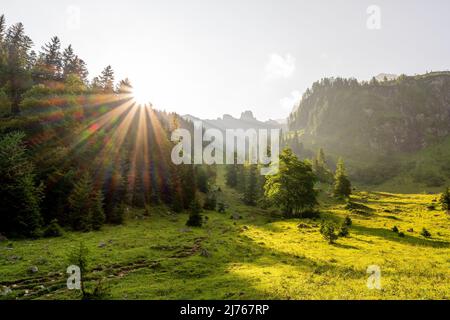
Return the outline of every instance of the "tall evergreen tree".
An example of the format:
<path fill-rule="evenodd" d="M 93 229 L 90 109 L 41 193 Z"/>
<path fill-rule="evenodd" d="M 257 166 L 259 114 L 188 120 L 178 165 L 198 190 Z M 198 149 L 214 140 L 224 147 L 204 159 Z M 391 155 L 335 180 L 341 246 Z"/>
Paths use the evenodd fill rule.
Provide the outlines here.
<path fill-rule="evenodd" d="M 445 209 L 449 215 L 450 213 L 450 188 L 446 188 L 446 189 L 442 194 L 440 198 L 440 202 L 444 211 Z"/>
<path fill-rule="evenodd" d="M 85 172 L 75 184 L 73 189 L 68 199 L 71 211 L 71 225 L 74 230 L 82 231 L 99 230 L 105 219 L 103 209 L 103 197 L 100 191 L 94 189 L 93 183 L 89 173 Z"/>
<path fill-rule="evenodd" d="M 61 46 L 60 39 L 56 36 L 51 38 L 50 42 L 46 43 L 42 48 L 44 67 L 44 80 L 52 80 L 56 81 L 61 79 L 63 63 L 61 51 Z"/>
<path fill-rule="evenodd" d="M 103 92 L 108 93 L 112 93 L 114 90 L 114 72 L 111 66 L 109 65 L 105 67 L 101 74 L 99 78 L 99 82 Z"/>
<path fill-rule="evenodd" d="M 256 205 L 257 198 L 258 196 L 258 192 L 257 188 L 258 186 L 257 165 L 249 165 L 247 169 L 247 175 L 244 196 L 244 203 L 248 205 L 252 206 Z"/>
<path fill-rule="evenodd" d="M 35 176 L 33 172 L 34 168 L 31 162 L 27 159 L 26 150 L 23 144 L 24 133 L 14 132 L 6 135 L 0 138 L 0 176 L 2 180 L 0 184 L 0 232 L 12 236 L 36 236 L 42 224 L 42 220 L 40 210 L 40 205 L 42 198 L 42 188 L 35 185 Z"/>
<path fill-rule="evenodd" d="M 8 84 L 9 94 L 12 104 L 12 110 L 15 114 L 19 112 L 19 105 L 21 96 L 25 90 L 31 86 L 30 80 L 32 79 L 27 69 L 29 58 L 29 51 L 33 44 L 32 40 L 25 34 L 23 23 L 17 23 L 9 28 L 6 34 L 6 39 L 5 43 L 6 51 L 6 75 L 5 80 Z"/>
<path fill-rule="evenodd" d="M 334 180 L 335 180 L 334 185 L 334 195 L 335 197 L 344 198 L 348 198 L 351 194 L 351 183 L 347 176 L 343 159 L 341 158 L 338 162 Z"/>

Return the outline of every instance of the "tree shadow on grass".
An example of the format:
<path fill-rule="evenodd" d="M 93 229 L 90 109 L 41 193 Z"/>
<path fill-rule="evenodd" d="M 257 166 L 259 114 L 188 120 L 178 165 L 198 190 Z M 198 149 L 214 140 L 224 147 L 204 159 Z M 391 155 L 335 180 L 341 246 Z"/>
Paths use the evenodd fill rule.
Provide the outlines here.
<path fill-rule="evenodd" d="M 365 235 L 369 235 L 401 243 L 406 244 L 417 246 L 431 247 L 436 248 L 446 248 L 450 247 L 450 242 L 428 239 L 420 238 L 405 234 L 404 237 L 401 237 L 396 233 L 391 230 L 382 228 L 373 228 L 367 227 L 360 225 L 354 224 L 351 228 L 354 232 L 360 234 Z"/>

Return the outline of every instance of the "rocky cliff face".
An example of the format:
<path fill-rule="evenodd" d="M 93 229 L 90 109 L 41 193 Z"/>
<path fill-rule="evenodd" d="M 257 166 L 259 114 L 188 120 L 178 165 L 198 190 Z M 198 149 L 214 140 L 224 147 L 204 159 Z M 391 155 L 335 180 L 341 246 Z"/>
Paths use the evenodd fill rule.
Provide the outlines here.
<path fill-rule="evenodd" d="M 438 141 L 442 138 L 450 135 L 450 72 L 441 72 L 411 77 L 401 76 L 396 79 L 382 82 L 373 80 L 369 83 L 360 83 L 352 79 L 324 79 L 320 82 L 314 83 L 312 88 L 306 92 L 297 110 L 292 113 L 289 118 L 289 130 L 294 131 L 301 131 L 303 141 L 307 144 L 316 145 L 345 156 L 350 156 L 356 153 L 369 157 L 399 152 L 415 152 Z"/>

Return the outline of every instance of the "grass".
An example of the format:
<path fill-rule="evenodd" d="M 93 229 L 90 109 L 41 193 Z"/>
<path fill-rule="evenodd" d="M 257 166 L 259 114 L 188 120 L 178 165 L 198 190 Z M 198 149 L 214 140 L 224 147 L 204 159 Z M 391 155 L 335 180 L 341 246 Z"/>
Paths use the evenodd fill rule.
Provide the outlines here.
<path fill-rule="evenodd" d="M 124 226 L 106 226 L 102 231 L 89 233 L 67 233 L 61 238 L 4 242 L 0 244 L 0 285 L 7 285 L 13 292 L 6 298 L 33 299 L 77 299 L 80 295 L 66 289 L 67 252 L 81 241 L 90 249 L 91 258 L 87 280 L 91 285 L 97 279 L 104 277 L 112 299 L 450 299 L 450 240 L 449 217 L 442 211 L 432 211 L 427 208 L 436 199 L 436 195 L 407 195 L 376 192 L 360 192 L 352 197 L 352 201 L 359 204 L 358 210 L 352 210 L 343 203 L 321 196 L 322 214 L 319 220 L 280 219 L 274 212 L 242 205 L 238 193 L 221 185 L 223 191 L 221 196 L 230 207 L 226 213 L 204 212 L 208 219 L 203 228 L 185 228 L 188 214 L 173 214 L 164 208 L 155 208 L 149 217 L 130 218 Z M 335 245 L 329 245 L 319 233 L 320 219 L 334 220 L 339 224 L 348 214 L 353 220 L 349 237 L 339 238 Z M 382 290 L 369 290 L 366 285 L 369 276 L 366 272 L 369 265 L 378 265 L 381 269 Z M 432 238 L 425 238 L 419 234 L 424 227 L 431 232 Z M 38 266 L 39 272 L 32 274 L 27 272 L 31 266 Z M 402 237 L 392 231 L 393 225 L 406 235 Z M 237 212 L 242 218 L 234 221 L 230 216 Z"/>

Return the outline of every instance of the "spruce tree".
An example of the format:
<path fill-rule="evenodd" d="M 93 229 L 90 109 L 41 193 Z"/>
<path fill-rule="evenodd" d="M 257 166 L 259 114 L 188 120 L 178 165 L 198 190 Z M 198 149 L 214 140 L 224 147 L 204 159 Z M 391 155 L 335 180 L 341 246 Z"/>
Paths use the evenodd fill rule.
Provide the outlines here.
<path fill-rule="evenodd" d="M 257 189 L 258 185 L 257 166 L 255 165 L 249 165 L 247 169 L 247 175 L 245 188 L 244 197 L 244 203 L 251 206 L 257 205 L 256 204 L 258 193 Z"/>
<path fill-rule="evenodd" d="M 62 55 L 60 51 L 61 45 L 59 38 L 55 36 L 51 38 L 50 42 L 46 43 L 42 48 L 43 58 L 45 66 L 44 70 L 46 74 L 44 76 L 45 80 L 61 80 L 62 70 L 63 64 Z"/>
<path fill-rule="evenodd" d="M 237 185 L 237 164 L 230 164 L 226 166 L 226 183 L 228 187 L 235 188 Z"/>
<path fill-rule="evenodd" d="M 450 214 L 450 188 L 447 188 L 443 193 L 440 198 L 440 202 L 442 206 L 442 209 L 447 211 L 448 214 Z"/>
<path fill-rule="evenodd" d="M 334 196 L 340 198 L 348 198 L 351 194 L 351 183 L 346 174 L 346 172 L 344 164 L 343 159 L 339 159 L 337 166 L 337 167 L 334 180 L 335 180 L 334 187 Z"/>
<path fill-rule="evenodd" d="M 35 182 L 34 168 L 31 162 L 27 159 L 26 150 L 23 144 L 24 134 L 20 132 L 15 132 L 4 135 L 0 140 L 0 176 L 2 180 L 0 184 L 0 233 L 12 236 L 23 236 L 30 237 L 37 236 L 42 224 L 42 219 L 40 211 L 40 205 L 42 198 L 42 188 L 37 186 Z"/>
<path fill-rule="evenodd" d="M 111 66 L 109 65 L 105 67 L 101 74 L 99 78 L 99 82 L 103 92 L 108 93 L 112 93 L 114 90 L 114 72 Z"/>
<path fill-rule="evenodd" d="M 74 187 L 68 199 L 70 210 L 71 225 L 72 229 L 79 231 L 88 231 L 92 229 L 92 210 L 90 201 L 91 197 L 91 193 L 93 189 L 92 181 L 89 174 L 85 172 L 81 177 L 74 185 Z"/>
<path fill-rule="evenodd" d="M 82 231 L 99 230 L 104 223 L 105 219 L 103 208 L 103 196 L 100 190 L 95 189 L 90 175 L 86 171 L 75 184 L 73 189 L 68 199 L 71 212 L 71 225 L 74 230 Z"/>
<path fill-rule="evenodd" d="M 91 205 L 91 221 L 92 229 L 95 230 L 100 230 L 103 225 L 105 222 L 105 216 L 103 208 L 103 196 L 101 191 L 100 190 L 96 190 L 91 193 L 90 201 Z"/>
<path fill-rule="evenodd" d="M 187 226 L 196 227 L 200 227 L 202 226 L 203 218 L 201 214 L 202 209 L 198 199 L 195 197 L 190 206 L 189 209 L 190 212 L 188 221 L 186 223 Z"/>

